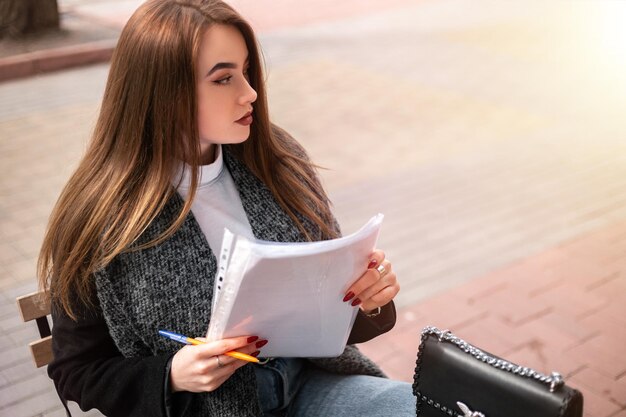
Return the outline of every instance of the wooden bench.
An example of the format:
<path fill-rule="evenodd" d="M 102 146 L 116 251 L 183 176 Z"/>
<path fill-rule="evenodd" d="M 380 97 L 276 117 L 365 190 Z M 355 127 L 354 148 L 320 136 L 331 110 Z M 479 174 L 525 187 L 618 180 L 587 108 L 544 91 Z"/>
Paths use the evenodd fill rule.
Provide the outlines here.
<path fill-rule="evenodd" d="M 30 348 L 33 360 L 37 368 L 48 365 L 53 359 L 51 327 L 48 320 L 51 310 L 50 300 L 46 291 L 37 291 L 30 294 L 21 296 L 16 299 L 19 311 L 23 321 L 27 322 L 35 320 L 40 334 L 40 339 L 34 341 L 29 343 Z M 66 401 L 59 396 L 61 402 L 64 407 L 68 417 L 72 417 L 70 410 Z"/>
<path fill-rule="evenodd" d="M 35 364 L 38 368 L 48 364 L 53 360 L 51 331 L 47 315 L 50 315 L 50 300 L 45 291 L 38 291 L 27 295 L 21 296 L 16 299 L 19 311 L 24 322 L 36 320 L 40 336 L 40 339 L 29 343 L 30 350 Z"/>

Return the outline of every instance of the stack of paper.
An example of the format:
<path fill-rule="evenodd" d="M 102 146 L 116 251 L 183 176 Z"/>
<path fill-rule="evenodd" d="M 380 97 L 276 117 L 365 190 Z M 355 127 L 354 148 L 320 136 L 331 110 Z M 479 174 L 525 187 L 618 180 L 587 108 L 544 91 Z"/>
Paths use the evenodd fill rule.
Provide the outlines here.
<path fill-rule="evenodd" d="M 368 221 L 359 231 L 344 237 L 327 241 L 298 243 L 281 243 L 252 240 L 225 231 L 215 284 L 212 315 L 207 336 L 211 340 L 247 335 L 256 335 L 270 342 L 262 350 L 262 357 L 332 357 L 340 355 L 344 349 L 358 310 L 342 300 L 349 287 L 365 272 L 376 243 L 383 218 L 383 214 L 378 214 Z"/>

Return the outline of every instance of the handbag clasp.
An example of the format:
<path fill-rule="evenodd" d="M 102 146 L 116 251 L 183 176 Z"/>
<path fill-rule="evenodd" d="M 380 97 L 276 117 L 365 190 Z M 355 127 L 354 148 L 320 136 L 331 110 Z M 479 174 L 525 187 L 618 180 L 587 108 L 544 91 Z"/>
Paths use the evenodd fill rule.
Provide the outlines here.
<path fill-rule="evenodd" d="M 483 413 L 476 411 L 471 411 L 468 406 L 463 403 L 459 401 L 456 402 L 458 406 L 464 414 L 463 417 L 486 417 Z"/>
<path fill-rule="evenodd" d="M 442 342 L 447 334 L 451 334 L 450 330 L 446 329 L 444 330 L 442 330 L 438 338 L 439 342 Z"/>
<path fill-rule="evenodd" d="M 556 372 L 552 372 L 550 378 L 550 393 L 554 392 L 564 384 L 563 378 L 560 374 Z"/>

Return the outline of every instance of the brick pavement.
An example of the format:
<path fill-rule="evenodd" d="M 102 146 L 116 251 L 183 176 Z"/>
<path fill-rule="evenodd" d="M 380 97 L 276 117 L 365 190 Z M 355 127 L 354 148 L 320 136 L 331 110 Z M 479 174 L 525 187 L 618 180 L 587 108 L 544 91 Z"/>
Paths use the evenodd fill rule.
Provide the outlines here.
<path fill-rule="evenodd" d="M 619 415 L 626 407 L 626 361 L 619 349 L 626 341 L 626 317 L 624 309 L 624 299 L 626 292 L 626 222 L 622 221 L 564 242 L 552 248 L 475 279 L 401 310 L 397 327 L 389 333 L 363 345 L 362 349 L 380 364 L 392 377 L 408 381 L 412 380 L 412 369 L 406 365 L 415 359 L 415 351 L 419 341 L 419 330 L 428 324 L 450 329 L 459 336 L 487 351 L 545 373 L 555 370 L 561 372 L 569 383 L 582 391 L 585 397 L 585 416 L 606 416 Z"/>
<path fill-rule="evenodd" d="M 395 378 L 410 378 L 420 329 L 425 323 L 449 328 L 478 346 L 546 372 L 557 369 L 585 393 L 587 417 L 626 416 L 626 361 L 616 353 L 624 339 L 626 300 L 623 253 L 626 224 L 625 129 L 619 111 L 626 106 L 626 85 L 608 51 L 588 41 L 599 37 L 598 27 L 612 24 L 601 12 L 622 13 L 606 3 L 567 2 L 535 3 L 446 0 L 393 4 L 389 10 L 368 2 L 370 10 L 332 11 L 327 1 L 295 27 L 277 19 L 260 33 L 268 65 L 272 117 L 302 141 L 317 162 L 330 169 L 321 172 L 345 232 L 352 231 L 378 210 L 386 215 L 380 244 L 393 261 L 404 288 L 399 296 L 399 324 L 391 333 L 361 346 Z M 0 332 L 0 416 L 62 416 L 49 380 L 32 366 L 25 346 L 36 330 L 18 322 L 13 298 L 34 289 L 34 261 L 50 208 L 80 155 L 95 117 L 108 67 L 101 65 L 0 84 Z M 257 25 L 268 17 L 249 2 L 238 3 Z M 96 15 L 107 8 L 85 7 L 79 13 Z M 67 0 L 68 7 L 79 7 L 82 2 Z"/>

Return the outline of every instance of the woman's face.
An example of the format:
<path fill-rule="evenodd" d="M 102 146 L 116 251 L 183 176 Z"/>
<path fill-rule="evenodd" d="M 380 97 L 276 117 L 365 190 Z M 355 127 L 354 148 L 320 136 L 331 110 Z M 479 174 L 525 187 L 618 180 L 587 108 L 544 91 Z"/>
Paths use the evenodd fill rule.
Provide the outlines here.
<path fill-rule="evenodd" d="M 249 137 L 251 118 L 243 118 L 253 110 L 252 103 L 257 99 L 257 92 L 250 86 L 247 74 L 248 62 L 248 51 L 244 38 L 236 27 L 225 25 L 211 25 L 202 36 L 196 71 L 197 83 L 196 88 L 198 125 L 203 165 L 214 161 L 214 150 L 212 144 L 226 144 L 241 143 Z"/>

